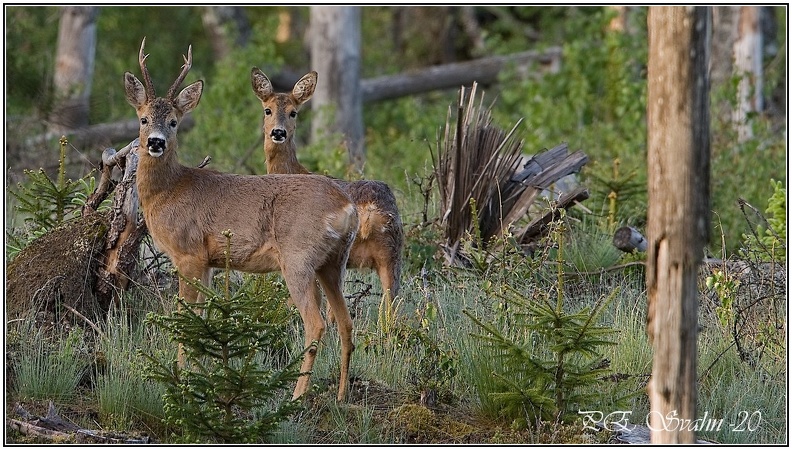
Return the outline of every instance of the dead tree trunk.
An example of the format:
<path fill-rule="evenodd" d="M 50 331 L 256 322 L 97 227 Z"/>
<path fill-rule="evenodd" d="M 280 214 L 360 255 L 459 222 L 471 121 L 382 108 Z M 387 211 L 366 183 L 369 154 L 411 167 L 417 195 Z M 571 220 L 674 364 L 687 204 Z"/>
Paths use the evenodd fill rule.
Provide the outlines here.
<path fill-rule="evenodd" d="M 50 131 L 61 132 L 86 126 L 88 122 L 89 106 L 95 56 L 96 40 L 96 19 L 98 8 L 94 6 L 64 6 L 61 11 L 56 52 L 56 65 L 53 81 L 55 92 L 53 108 L 49 116 Z"/>
<path fill-rule="evenodd" d="M 666 417 L 694 421 L 696 413 L 697 300 L 697 275 L 709 229 L 709 94 L 708 57 L 711 15 L 710 7 L 673 7 L 650 7 L 648 21 L 649 39 L 648 90 L 648 240 L 647 277 L 648 300 L 647 332 L 653 344 L 654 354 L 652 375 L 648 388 L 651 405 L 652 444 L 695 443 L 695 432 L 688 427 L 668 427 Z"/>
<path fill-rule="evenodd" d="M 221 61 L 229 54 L 234 47 L 244 47 L 249 40 L 251 33 L 250 25 L 244 10 L 241 6 L 234 6 L 224 5 L 220 6 L 204 6 L 201 13 L 203 23 L 211 44 L 215 61 Z"/>
<path fill-rule="evenodd" d="M 135 181 L 138 160 L 136 140 L 118 152 L 111 148 L 106 149 L 102 156 L 102 172 L 99 184 L 86 203 L 82 211 L 83 215 L 92 213 L 112 189 L 111 173 L 116 166 L 123 167 L 123 177 L 115 187 L 109 230 L 105 238 L 103 260 L 97 272 L 96 293 L 101 303 L 107 304 L 117 301 L 119 292 L 126 289 L 136 267 L 140 245 L 147 232 L 144 220 L 140 220 L 138 212 L 139 203 Z"/>
<path fill-rule="evenodd" d="M 362 98 L 360 86 L 361 44 L 361 12 L 359 6 L 312 6 L 310 10 L 311 64 L 320 76 L 312 101 L 312 109 L 315 115 L 312 121 L 312 141 L 317 141 L 337 133 L 341 134 L 349 154 L 350 162 L 360 170 L 365 161 L 364 132 L 362 114 Z"/>
<path fill-rule="evenodd" d="M 763 53 L 762 34 L 760 24 L 760 6 L 740 6 L 737 33 L 737 38 L 734 44 L 734 61 L 736 75 L 740 78 L 737 94 L 737 102 L 732 119 L 738 131 L 738 138 L 741 143 L 753 137 L 753 131 L 747 116 L 752 113 L 762 111 L 763 107 L 762 96 L 762 57 Z"/>

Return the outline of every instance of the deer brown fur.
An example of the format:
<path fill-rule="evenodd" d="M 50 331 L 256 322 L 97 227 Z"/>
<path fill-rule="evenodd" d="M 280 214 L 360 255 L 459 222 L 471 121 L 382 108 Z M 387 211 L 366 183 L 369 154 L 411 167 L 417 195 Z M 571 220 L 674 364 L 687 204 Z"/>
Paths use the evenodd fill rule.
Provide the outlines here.
<path fill-rule="evenodd" d="M 202 80 L 192 83 L 176 94 L 191 65 L 191 47 L 182 71 L 165 98 L 156 97 L 145 63 L 144 39 L 140 49 L 139 60 L 145 86 L 130 72 L 125 73 L 126 99 L 136 110 L 140 123 L 137 186 L 146 224 L 157 247 L 168 255 L 181 275 L 179 294 L 189 303 L 198 301 L 198 291 L 183 280 L 198 279 L 205 285 L 210 284 L 212 268 L 225 267 L 226 230 L 230 230 L 230 268 L 237 270 L 257 273 L 280 271 L 303 321 L 307 348 L 293 397 L 298 398 L 308 390 L 309 377 L 317 352 L 316 342 L 321 340 L 326 326 L 320 311 L 321 299 L 314 280 L 318 280 L 325 293 L 338 325 L 341 342 L 341 375 L 337 399 L 343 400 L 347 391 L 349 363 L 354 346 L 352 342 L 352 321 L 342 294 L 342 285 L 348 254 L 358 226 L 356 208 L 347 195 L 324 176 L 267 175 L 263 176 L 230 174 L 180 165 L 177 156 L 177 129 L 182 117 L 197 106 L 203 89 Z M 181 350 L 178 362 L 186 364 Z"/>
<path fill-rule="evenodd" d="M 363 180 L 359 181 L 334 180 L 351 198 L 356 205 L 359 218 L 359 228 L 348 261 L 348 268 L 368 268 L 376 270 L 381 282 L 386 299 L 390 300 L 400 293 L 401 255 L 404 240 L 402 223 L 394 195 L 388 185 L 380 181 Z M 275 93 L 271 82 L 261 70 L 254 67 L 251 73 L 253 91 L 261 102 L 264 111 L 262 132 L 268 173 L 310 174 L 308 170 L 297 161 L 294 136 L 298 111 L 303 104 L 312 97 L 317 81 L 317 73 L 312 71 L 297 81 L 290 93 Z"/>

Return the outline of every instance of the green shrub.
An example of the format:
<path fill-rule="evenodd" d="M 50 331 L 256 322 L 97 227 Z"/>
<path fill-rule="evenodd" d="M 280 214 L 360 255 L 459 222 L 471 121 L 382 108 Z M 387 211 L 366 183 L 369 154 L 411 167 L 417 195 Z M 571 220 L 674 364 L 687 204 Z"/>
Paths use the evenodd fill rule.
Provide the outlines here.
<path fill-rule="evenodd" d="M 302 353 L 298 354 L 280 368 L 276 359 L 282 349 L 287 347 L 287 329 L 292 317 L 283 305 L 283 284 L 271 284 L 270 295 L 260 295 L 252 289 L 256 278 L 251 276 L 235 293 L 230 291 L 230 271 L 226 271 L 224 293 L 205 287 L 196 281 L 191 282 L 206 297 L 206 301 L 187 305 L 183 299 L 178 299 L 180 310 L 171 316 L 151 314 L 147 320 L 173 337 L 183 348 L 187 366 L 180 369 L 172 358 L 160 358 L 144 353 L 148 363 L 147 378 L 163 383 L 165 389 L 164 406 L 166 423 L 182 430 L 182 439 L 188 442 L 215 441 L 223 443 L 260 443 L 278 428 L 278 423 L 302 407 L 300 401 L 282 400 L 283 391 L 297 380 Z"/>
<path fill-rule="evenodd" d="M 563 241 L 563 227 L 560 220 L 552 224 L 548 240 L 555 243 L 556 285 L 546 289 L 546 280 L 538 283 L 528 282 L 519 287 L 508 281 L 502 285 L 490 284 L 488 292 L 499 305 L 496 311 L 496 320 L 483 320 L 470 311 L 463 311 L 483 333 L 474 336 L 486 343 L 483 359 L 497 360 L 492 367 L 495 380 L 489 387 L 494 390 L 478 394 L 489 396 L 503 417 L 515 420 L 522 427 L 539 420 L 572 420 L 578 410 L 594 406 L 601 400 L 601 392 L 591 388 L 600 383 L 600 379 L 609 373 L 607 364 L 603 364 L 602 347 L 614 345 L 615 329 L 598 324 L 604 311 L 620 291 L 615 288 L 609 295 L 600 297 L 593 306 L 582 306 L 571 312 L 565 302 L 563 259 L 566 245 Z M 550 253 L 539 255 L 539 261 Z"/>
<path fill-rule="evenodd" d="M 8 192 L 16 202 L 14 206 L 15 213 L 22 217 L 26 226 L 23 230 L 6 229 L 6 235 L 8 239 L 6 246 L 7 259 L 11 259 L 30 242 L 70 218 L 76 217 L 79 213 L 87 198 L 93 192 L 95 181 L 91 173 L 75 181 L 66 178 L 65 171 L 65 150 L 68 143 L 64 137 L 60 141 L 60 159 L 57 179 L 53 180 L 42 168 L 37 171 L 25 170 L 24 174 L 29 178 L 25 184 L 19 183 L 16 189 L 8 188 Z"/>
<path fill-rule="evenodd" d="M 772 195 L 767 201 L 767 207 L 765 212 L 768 216 L 766 220 L 766 225 L 758 225 L 755 229 L 751 228 L 752 234 L 748 235 L 743 234 L 744 246 L 742 252 L 744 256 L 754 259 L 786 262 L 786 217 L 787 213 L 786 204 L 786 189 L 781 181 L 771 180 L 771 184 L 774 190 Z"/>

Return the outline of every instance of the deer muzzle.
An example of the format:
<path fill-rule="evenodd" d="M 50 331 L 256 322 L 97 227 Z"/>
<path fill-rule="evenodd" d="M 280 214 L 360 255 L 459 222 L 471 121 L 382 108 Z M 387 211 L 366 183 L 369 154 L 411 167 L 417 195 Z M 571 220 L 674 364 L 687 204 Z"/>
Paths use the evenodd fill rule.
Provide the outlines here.
<path fill-rule="evenodd" d="M 164 152 L 166 147 L 166 143 L 165 139 L 159 136 L 150 136 L 147 141 L 147 146 L 148 152 L 151 156 L 156 157 L 160 157 Z"/>
<path fill-rule="evenodd" d="M 286 130 L 279 128 L 275 128 L 270 133 L 272 141 L 279 144 L 285 142 L 287 138 L 287 134 Z"/>

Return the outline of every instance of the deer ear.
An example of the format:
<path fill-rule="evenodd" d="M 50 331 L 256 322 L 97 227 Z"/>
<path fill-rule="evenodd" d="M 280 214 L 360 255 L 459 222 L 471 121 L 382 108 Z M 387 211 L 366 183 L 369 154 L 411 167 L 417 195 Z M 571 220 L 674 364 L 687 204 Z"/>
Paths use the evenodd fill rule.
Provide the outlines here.
<path fill-rule="evenodd" d="M 253 67 L 251 73 L 251 82 L 253 90 L 257 97 L 263 102 L 267 100 L 273 93 L 273 87 L 270 81 L 264 73 L 258 67 Z"/>
<path fill-rule="evenodd" d="M 292 92 L 292 96 L 299 106 L 309 100 L 313 94 L 317 83 L 317 79 L 318 75 L 316 71 L 311 71 L 295 83 Z"/>
<path fill-rule="evenodd" d="M 178 95 L 174 101 L 175 107 L 182 112 L 183 115 L 193 110 L 198 104 L 202 94 L 203 86 L 203 81 L 199 80 L 185 87 Z"/>
<path fill-rule="evenodd" d="M 125 72 L 125 92 L 128 103 L 137 109 L 146 103 L 147 97 L 142 83 L 130 72 Z"/>

